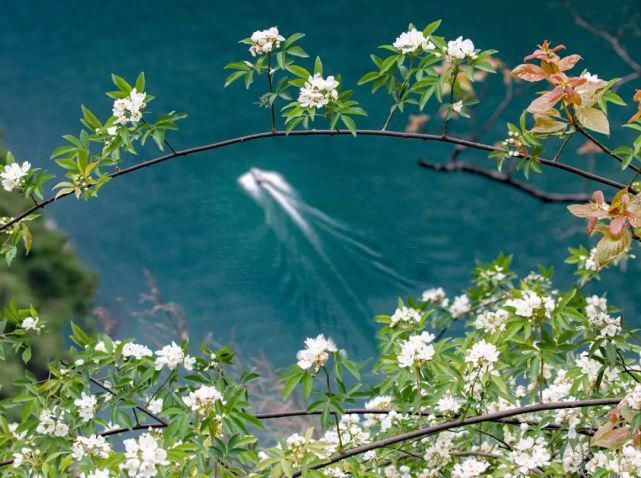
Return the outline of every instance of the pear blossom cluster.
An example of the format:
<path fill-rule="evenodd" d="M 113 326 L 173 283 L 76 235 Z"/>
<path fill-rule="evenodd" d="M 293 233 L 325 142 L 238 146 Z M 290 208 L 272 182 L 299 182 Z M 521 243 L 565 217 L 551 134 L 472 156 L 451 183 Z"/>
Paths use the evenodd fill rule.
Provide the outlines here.
<path fill-rule="evenodd" d="M 513 447 L 513 451 L 508 454 L 509 458 L 512 463 L 511 472 L 506 473 L 506 477 L 511 478 L 533 476 L 538 474 L 540 469 L 543 469 L 549 465 L 552 457 L 547 443 L 543 437 L 524 437 Z"/>
<path fill-rule="evenodd" d="M 495 345 L 484 340 L 480 340 L 469 349 L 465 357 L 465 362 L 471 365 L 473 369 L 479 370 L 483 373 L 488 373 L 493 371 L 494 365 L 499 359 L 499 352 Z"/>
<path fill-rule="evenodd" d="M 449 307 L 449 311 L 453 318 L 457 318 L 467 313 L 471 310 L 470 307 L 470 301 L 467 295 L 463 294 L 455 297 L 452 303 Z"/>
<path fill-rule="evenodd" d="M 457 463 L 452 470 L 451 478 L 480 478 L 483 474 L 490 466 L 488 462 L 484 460 L 479 460 L 475 458 L 469 458 L 459 463 Z"/>
<path fill-rule="evenodd" d="M 613 338 L 620 334 L 622 330 L 621 321 L 621 317 L 612 317 L 607 311 L 607 299 L 594 295 L 586 299 L 586 305 L 585 310 L 589 324 L 594 330 L 599 332 L 599 336 L 603 338 Z"/>
<path fill-rule="evenodd" d="M 25 330 L 30 330 L 37 331 L 41 329 L 43 324 L 39 324 L 39 317 L 33 317 L 29 316 L 24 319 L 23 320 L 20 325 L 21 328 Z"/>
<path fill-rule="evenodd" d="M 58 412 L 53 410 L 43 409 L 39 416 L 39 423 L 36 429 L 36 433 L 53 436 L 62 437 L 69 435 L 69 428 L 65 421 L 65 411 L 63 410 Z"/>
<path fill-rule="evenodd" d="M 637 384 L 633 390 L 625 397 L 624 401 L 626 405 L 635 410 L 641 411 L 641 384 Z"/>
<path fill-rule="evenodd" d="M 143 345 L 132 342 L 128 342 L 123 345 L 122 352 L 123 357 L 132 357 L 137 360 L 141 360 L 145 357 L 151 357 L 153 354 L 151 350 L 147 347 Z"/>
<path fill-rule="evenodd" d="M 510 306 L 515 308 L 515 314 L 522 317 L 529 318 L 533 317 L 537 312 L 542 311 L 546 318 L 550 318 L 555 308 L 555 303 L 553 298 L 549 296 L 540 296 L 535 292 L 531 290 L 526 290 L 521 292 L 520 298 L 511 299 L 505 302 L 505 306 Z"/>
<path fill-rule="evenodd" d="M 279 32 L 278 27 L 272 27 L 268 29 L 260 31 L 255 31 L 250 38 L 252 43 L 249 49 L 252 56 L 254 56 L 270 53 L 274 50 L 280 48 L 281 44 L 285 39 Z"/>
<path fill-rule="evenodd" d="M 417 325 L 421 320 L 422 316 L 421 312 L 413 308 L 404 306 L 403 307 L 397 308 L 394 313 L 391 317 L 391 321 L 390 325 L 393 327 L 398 325 L 409 326 Z"/>
<path fill-rule="evenodd" d="M 31 168 L 31 164 L 26 161 L 21 164 L 13 163 L 8 164 L 4 167 L 4 171 L 0 173 L 0 177 L 2 184 L 3 190 L 10 192 L 22 185 Z"/>
<path fill-rule="evenodd" d="M 183 397 L 183 402 L 193 411 L 205 416 L 215 409 L 216 402 L 218 402 L 224 405 L 225 401 L 221 392 L 214 386 L 203 385 L 196 390 L 191 392 L 186 396 Z"/>
<path fill-rule="evenodd" d="M 298 103 L 303 107 L 308 108 L 321 108 L 338 99 L 338 90 L 339 82 L 331 75 L 324 79 L 321 74 L 317 73 L 307 79 L 304 85 L 300 90 L 298 99 Z"/>
<path fill-rule="evenodd" d="M 476 58 L 476 51 L 473 42 L 469 39 L 464 39 L 461 35 L 456 39 L 448 42 L 446 54 L 448 59 L 453 62 L 459 61 L 463 60 L 467 58 L 474 59 Z"/>
<path fill-rule="evenodd" d="M 509 312 L 503 309 L 499 309 L 495 311 L 487 311 L 478 315 L 474 322 L 474 326 L 488 334 L 494 334 L 504 332 L 506 328 L 507 321 L 509 318 Z"/>
<path fill-rule="evenodd" d="M 154 363 L 156 370 L 161 370 L 165 365 L 168 369 L 173 370 L 182 365 L 186 370 L 191 371 L 195 362 L 195 358 L 189 355 L 185 354 L 181 347 L 174 342 L 172 344 L 164 346 L 162 349 L 155 351 L 156 358 Z"/>
<path fill-rule="evenodd" d="M 427 51 L 435 49 L 435 45 L 429 40 L 429 36 L 426 37 L 422 32 L 412 28 L 411 30 L 402 33 L 398 36 L 393 44 L 393 46 L 403 54 L 414 53 L 418 51 Z"/>
<path fill-rule="evenodd" d="M 76 460 L 80 460 L 86 457 L 95 458 L 107 458 L 111 451 L 111 447 L 104 437 L 100 435 L 93 434 L 87 437 L 81 436 L 77 437 L 72 446 L 72 455 Z"/>
<path fill-rule="evenodd" d="M 117 125 L 126 125 L 130 123 L 135 126 L 142 118 L 142 110 L 144 110 L 146 106 L 146 93 L 137 91 L 134 87 L 126 98 L 120 98 L 115 100 L 113 106 L 112 114 L 115 119 L 114 122 L 115 127 L 111 127 L 107 130 L 109 134 L 114 135 L 116 132 Z"/>
<path fill-rule="evenodd" d="M 636 447 L 631 442 L 622 447 L 621 452 L 605 451 L 597 451 L 586 465 L 586 470 L 591 474 L 595 474 L 599 471 L 604 471 L 610 474 L 605 476 L 616 476 L 628 478 L 641 476 L 641 450 Z"/>
<path fill-rule="evenodd" d="M 297 352 L 297 364 L 301 369 L 306 370 L 313 368 L 316 373 L 327 363 L 330 353 L 338 352 L 333 340 L 326 338 L 322 333 L 315 338 L 307 338 L 305 341 L 306 348 Z"/>
<path fill-rule="evenodd" d="M 160 446 L 156 438 L 150 433 L 144 433 L 137 439 L 128 439 L 124 440 L 125 454 L 126 461 L 121 464 L 121 469 L 131 478 L 152 478 L 156 476 L 158 467 L 169 464 L 167 457 L 167 451 Z"/>
<path fill-rule="evenodd" d="M 430 303 L 437 303 L 441 302 L 446 299 L 446 294 L 443 288 L 439 287 L 437 288 L 433 288 L 425 290 L 422 294 L 422 301 Z"/>
<path fill-rule="evenodd" d="M 400 368 L 418 367 L 432 359 L 435 353 L 434 347 L 431 343 L 435 337 L 431 334 L 427 332 L 424 332 L 419 335 L 411 336 L 408 340 L 401 342 L 401 349 L 397 356 L 398 363 Z"/>
<path fill-rule="evenodd" d="M 83 391 L 80 398 L 74 399 L 74 405 L 78 408 L 78 412 L 83 421 L 87 422 L 94 418 L 96 410 L 97 404 L 97 398 L 93 395 L 87 394 Z"/>
<path fill-rule="evenodd" d="M 439 399 L 437 403 L 437 408 L 440 413 L 444 416 L 449 417 L 455 416 L 460 410 L 462 406 L 462 401 L 452 396 L 452 395 L 449 391 Z"/>

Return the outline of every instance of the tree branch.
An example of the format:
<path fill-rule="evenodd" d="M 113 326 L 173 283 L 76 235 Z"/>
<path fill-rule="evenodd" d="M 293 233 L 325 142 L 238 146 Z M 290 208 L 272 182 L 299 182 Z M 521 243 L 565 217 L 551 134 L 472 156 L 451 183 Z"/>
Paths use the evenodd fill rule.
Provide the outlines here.
<path fill-rule="evenodd" d="M 580 193 L 574 194 L 566 194 L 545 192 L 529 184 L 514 179 L 508 174 L 493 170 L 482 168 L 463 162 L 449 163 L 445 165 L 431 162 L 426 160 L 419 160 L 419 165 L 424 168 L 440 172 L 465 172 L 481 176 L 497 182 L 505 184 L 532 196 L 546 203 L 558 202 L 565 203 L 569 203 L 584 202 L 590 199 L 589 195 Z"/>
<path fill-rule="evenodd" d="M 354 134 L 349 130 L 306 130 L 282 131 L 278 130 L 251 134 L 209 144 L 202 145 L 177 151 L 173 153 L 154 158 L 111 173 L 107 176 L 114 178 L 128 174 L 172 159 L 243 143 L 261 139 L 278 137 L 313 136 L 345 136 Z M 465 139 L 456 137 L 422 133 L 412 133 L 396 131 L 368 130 L 363 129 L 355 132 L 360 136 L 378 136 L 448 143 L 485 151 L 504 151 L 502 148 Z M 570 165 L 542 158 L 536 158 L 539 163 L 549 167 L 562 170 L 617 189 L 624 189 L 626 185 L 610 179 Z M 29 215 L 73 193 L 68 193 L 49 197 L 20 214 L 0 227 L 0 231 L 5 230 Z M 512 159 L 518 159 L 524 156 L 517 156 Z"/>
<path fill-rule="evenodd" d="M 591 407 L 618 404 L 624 397 L 608 398 L 560 402 L 540 403 L 477 416 L 430 426 L 422 429 L 404 433 L 364 445 L 352 448 L 341 454 L 334 456 L 327 460 L 298 471 L 293 474 L 292 478 L 301 477 L 304 471 L 321 469 L 351 457 L 360 455 L 366 452 L 409 440 L 436 434 L 443 431 L 464 427 L 468 425 L 497 420 L 540 411 Z"/>

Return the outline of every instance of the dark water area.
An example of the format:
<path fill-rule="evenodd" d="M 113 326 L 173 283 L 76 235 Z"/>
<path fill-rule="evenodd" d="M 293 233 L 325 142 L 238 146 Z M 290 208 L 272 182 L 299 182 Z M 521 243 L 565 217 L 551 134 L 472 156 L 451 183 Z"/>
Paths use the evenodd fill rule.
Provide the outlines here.
<path fill-rule="evenodd" d="M 559 287 L 572 282 L 572 268 L 563 264 L 568 246 L 587 243 L 582 223 L 568 215 L 564 205 L 544 205 L 518 191 L 471 175 L 430 173 L 417 167 L 417 159 L 446 160 L 452 146 L 381 138 L 270 138 L 179 159 L 113 181 L 101 191 L 99 199 L 87 203 L 66 199 L 47 211 L 70 236 L 84 261 L 99 273 L 101 286 L 96 302 L 120 320 L 118 335 L 146 340 L 146 333 L 131 316 L 146 288 L 144 269 L 151 271 L 166 299 L 180 303 L 189 318 L 189 330 L 196 341 L 211 332 L 221 342 L 230 338 L 250 350 L 263 351 L 280 366 L 290 362 L 305 336 L 323 332 L 334 337 L 341 346 L 363 358 L 375 349 L 373 313 L 392 311 L 398 295 L 417 294 L 430 286 L 443 286 L 451 296 L 467 284 L 475 260 L 489 261 L 501 251 L 515 254 L 514 268 L 525 273 L 539 263 L 556 266 Z M 177 149 L 270 129 L 268 112 L 254 105 L 259 90 L 245 91 L 239 83 L 224 90 L 225 63 L 250 58 L 240 39 L 275 24 L 284 35 L 305 31 L 304 48 L 323 57 L 326 73 L 340 73 L 369 114 L 358 126 L 380 129 L 390 103 L 382 91 L 372 97 L 367 88 L 356 87 L 357 78 L 370 69 L 369 55 L 381 44 L 390 42 L 412 22 L 420 26 L 442 17 L 442 35 L 470 37 L 478 48 L 499 50 L 501 59 L 512 67 L 546 37 L 585 57 L 579 66 L 608 79 L 631 71 L 603 42 L 574 24 L 565 10 L 553 2 L 460 1 L 450 7 L 442 2 L 295 2 L 141 1 L 124 4 L 93 1 L 2 0 L 0 14 L 0 129 L 16 158 L 52 168 L 49 153 L 61 143 L 61 134 L 78 132 L 81 102 L 105 119 L 112 105 L 102 92 L 109 90 L 112 71 L 130 79 L 143 70 L 147 77 L 147 92 L 157 97 L 149 108 L 158 114 L 172 109 L 190 114 L 170 140 Z M 279 173 L 296 192 L 298 210 L 308 231 L 277 203 L 259 204 L 238 183 L 238 178 L 252 167 Z M 610 301 L 623 307 L 627 322 L 638 323 L 640 265 L 637 259 L 625 270 L 606 273 Z M 641 9 L 639 2 L 574 2 L 585 15 L 612 29 Z M 583 181 L 556 171 L 547 171 L 533 182 L 552 191 L 580 192 L 592 189 Z M 484 141 L 493 142 L 505 137 L 505 120 L 515 121 L 528 102 L 527 94 L 517 97 Z M 502 100 L 503 90 L 495 78 L 476 114 L 487 117 Z M 585 166 L 586 158 L 575 153 L 581 141 L 571 142 L 566 161 Z M 462 158 L 480 165 L 493 166 L 482 152 L 465 152 Z M 616 174 L 616 168 L 603 156 L 598 156 L 597 171 Z M 468 127 L 464 120 L 453 123 L 452 134 L 464 134 Z M 628 43 L 632 54 L 640 54 L 638 36 Z M 397 117 L 390 129 L 403 129 L 407 118 Z M 158 155 L 149 147 L 139 154 L 141 160 Z M 620 90 L 628 98 L 641 81 Z M 441 131 L 437 120 L 427 124 L 427 131 Z M 619 132 L 610 142 L 614 145 L 628 137 Z M 627 113 L 613 113 L 614 123 L 622 121 Z M 435 118 L 436 103 L 427 108 Z"/>

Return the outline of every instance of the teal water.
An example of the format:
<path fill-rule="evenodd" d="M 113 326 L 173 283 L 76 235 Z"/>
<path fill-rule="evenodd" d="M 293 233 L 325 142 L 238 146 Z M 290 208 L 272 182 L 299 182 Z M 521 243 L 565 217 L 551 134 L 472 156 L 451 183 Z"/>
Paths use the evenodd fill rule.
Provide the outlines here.
<path fill-rule="evenodd" d="M 573 271 L 562 264 L 567 246 L 585 243 L 583 224 L 569 216 L 562 205 L 546 206 L 514 190 L 475 177 L 427 172 L 416 167 L 417 158 L 445 159 L 451 147 L 380 138 L 309 138 L 271 139 L 180 159 L 112 181 L 97 200 L 86 203 L 63 200 L 47 211 L 73 237 L 73 243 L 87 264 L 99 272 L 102 287 L 96 302 L 121 320 L 117 335 L 147 337 L 129 314 L 139 308 L 138 295 L 146 290 L 143 269 L 150 269 L 165 297 L 184 306 L 193 338 L 212 333 L 221 341 L 231 337 L 252 352 L 262 350 L 278 364 L 288 363 L 306 335 L 328 332 L 345 348 L 363 357 L 374 349 L 372 313 L 391 310 L 398 295 L 417 294 L 424 288 L 441 284 L 452 295 L 467 283 L 474 260 L 490 260 L 501 251 L 514 252 L 516 270 L 524 272 L 538 264 L 557 265 L 560 284 L 569 284 Z M 125 4 L 90 1 L 3 0 L 0 15 L 0 127 L 17 158 L 48 166 L 50 151 L 61 143 L 60 134 L 79 131 L 80 102 L 89 106 L 103 118 L 110 113 L 110 102 L 102 93 L 110 88 L 110 72 L 131 78 L 144 69 L 155 113 L 173 109 L 190 114 L 170 141 L 179 148 L 269 129 L 268 114 L 253 105 L 258 92 L 246 92 L 238 85 L 224 90 L 225 63 L 248 57 L 245 47 L 236 42 L 256 30 L 277 25 L 283 33 L 306 32 L 305 49 L 324 58 L 326 73 L 342 73 L 345 84 L 353 84 L 369 67 L 369 54 L 379 44 L 392 42 L 410 21 L 420 25 L 443 17 L 443 35 L 470 37 L 479 48 L 498 48 L 502 59 L 513 66 L 539 42 L 548 37 L 584 55 L 584 66 L 604 78 L 623 75 L 629 71 L 600 41 L 574 25 L 560 7 L 542 2 L 460 1 L 450 9 L 441 2 L 293 2 L 142 1 Z M 269 216 L 237 183 L 237 178 L 252 167 L 281 173 L 309 208 L 305 214 L 317 230 L 324 257 L 281 209 Z M 626 320 L 638 323 L 639 261 L 633 261 L 625 272 L 608 272 L 611 301 L 624 307 Z M 624 4 L 639 9 L 638 3 L 582 1 L 576 4 L 608 25 L 631 15 L 622 11 Z M 380 127 L 389 104 L 384 96 L 358 88 L 355 94 L 371 115 L 359 123 L 364 127 Z M 588 185 L 564 174 L 549 171 L 536 182 L 552 190 L 583 191 Z M 349 245 L 351 240 L 375 252 L 402 281 L 373 270 L 363 254 Z M 501 99 L 500 89 L 491 88 L 478 115 L 488 115 Z M 310 216 L 313 209 L 343 227 L 344 236 Z M 515 120 L 529 99 L 518 97 L 504 118 Z M 462 158 L 486 165 L 484 153 L 467 152 Z M 487 141 L 502 139 L 505 123 L 499 122 Z M 606 158 L 598 158 L 599 171 L 609 171 Z M 579 165 L 586 160 L 571 153 L 567 160 Z M 465 132 L 465 123 L 457 122 L 452 131 Z M 392 127 L 402 129 L 405 122 L 399 118 Z M 629 85 L 621 92 L 629 95 L 635 85 Z M 428 129 L 438 131 L 441 125 L 433 122 Z M 156 155 L 149 149 L 139 159 Z"/>

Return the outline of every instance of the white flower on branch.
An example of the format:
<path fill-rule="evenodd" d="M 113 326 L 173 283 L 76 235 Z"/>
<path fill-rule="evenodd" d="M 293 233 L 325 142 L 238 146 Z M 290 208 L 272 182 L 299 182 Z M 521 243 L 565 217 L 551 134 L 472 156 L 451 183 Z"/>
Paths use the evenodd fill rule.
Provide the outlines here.
<path fill-rule="evenodd" d="M 185 354 L 180 346 L 179 346 L 174 342 L 171 343 L 173 344 L 164 346 L 162 349 L 155 351 L 156 358 L 154 363 L 156 370 L 159 370 L 166 366 L 171 370 L 175 370 L 179 365 L 183 365 L 186 370 L 191 371 L 195 362 L 195 358 Z"/>
<path fill-rule="evenodd" d="M 107 458 L 111 451 L 111 447 L 104 437 L 100 435 L 93 434 L 88 437 L 80 436 L 77 437 L 72 446 L 72 456 L 77 460 L 81 460 L 86 456 L 91 458 L 95 457 L 102 458 Z"/>
<path fill-rule="evenodd" d="M 209 414 L 213 410 L 215 410 L 216 403 L 219 402 L 224 405 L 225 401 L 221 392 L 214 386 L 203 385 L 196 390 L 191 392 L 182 398 L 183 402 L 193 411 L 205 416 Z"/>
<path fill-rule="evenodd" d="M 79 408 L 79 414 L 85 423 L 90 420 L 94 417 L 97 404 L 97 398 L 93 395 L 88 395 L 84 392 L 82 392 L 81 397 L 73 401 L 74 405 Z"/>
<path fill-rule="evenodd" d="M 435 353 L 434 347 L 430 344 L 434 339 L 434 335 L 430 334 L 427 332 L 423 332 L 422 334 L 413 336 L 401 344 L 401 350 L 397 357 L 397 359 L 401 368 L 415 367 L 419 366 L 432 359 Z"/>
<path fill-rule="evenodd" d="M 633 390 L 625 397 L 624 402 L 632 409 L 641 411 L 641 384 L 637 384 Z"/>
<path fill-rule="evenodd" d="M 307 338 L 305 341 L 305 349 L 298 351 L 297 356 L 297 366 L 304 370 L 307 370 L 313 367 L 315 372 L 318 372 L 327 362 L 329 358 L 329 353 L 337 352 L 337 348 L 332 340 L 328 338 L 326 339 L 322 333 L 315 338 Z"/>
<path fill-rule="evenodd" d="M 137 439 L 126 439 L 123 443 L 125 447 L 125 455 L 126 461 L 120 465 L 121 469 L 125 471 L 130 478 L 152 478 L 156 476 L 157 472 L 157 466 L 168 465 L 167 453 L 158 443 L 156 439 L 149 433 L 145 433 Z"/>
<path fill-rule="evenodd" d="M 250 46 L 249 50 L 252 56 L 260 55 L 272 52 L 275 49 L 280 48 L 281 42 L 286 39 L 280 35 L 277 27 L 272 27 L 268 29 L 260 31 L 255 31 L 251 36 L 252 45 Z"/>
<path fill-rule="evenodd" d="M 489 334 L 498 333 L 505 331 L 507 321 L 509 317 L 509 313 L 502 309 L 495 311 L 490 311 L 479 314 L 474 322 L 474 326 L 478 329 L 480 329 Z"/>
<path fill-rule="evenodd" d="M 159 398 L 160 399 L 156 399 L 150 400 L 148 406 L 147 405 L 148 410 L 155 414 L 159 414 L 162 412 L 163 408 L 163 400 Z"/>
<path fill-rule="evenodd" d="M 530 290 L 526 290 L 521 293 L 520 298 L 512 299 L 505 302 L 505 306 L 510 306 L 515 308 L 515 314 L 525 318 L 532 318 L 536 311 L 543 310 L 546 318 L 550 318 L 555 306 L 554 300 L 548 296 L 541 297 L 535 292 Z"/>
<path fill-rule="evenodd" d="M 339 83 L 333 76 L 329 76 L 325 79 L 318 73 L 310 77 L 300 90 L 298 102 L 302 107 L 321 108 L 329 103 L 338 99 L 338 90 Z"/>
<path fill-rule="evenodd" d="M 150 357 L 153 355 L 151 350 L 147 347 L 143 345 L 132 342 L 127 342 L 129 343 L 124 344 L 122 350 L 122 355 L 125 357 L 132 357 L 138 360 L 140 360 L 145 357 Z"/>
<path fill-rule="evenodd" d="M 16 188 L 20 186 L 24 179 L 28 174 L 31 167 L 31 163 L 24 161 L 21 166 L 17 163 L 11 163 L 6 165 L 3 172 L 0 173 L 0 177 L 2 180 L 2 185 L 5 191 L 11 192 Z"/>
<path fill-rule="evenodd" d="M 64 422 L 64 417 L 65 413 L 63 409 L 59 414 L 52 410 L 47 409 L 43 409 L 39 416 L 39 422 L 35 432 L 40 434 L 54 436 L 63 437 L 69 435 L 69 427 Z"/>
<path fill-rule="evenodd" d="M 97 469 L 88 473 L 82 473 L 80 474 L 80 478 L 110 478 L 111 476 L 110 471 L 107 469 Z"/>
<path fill-rule="evenodd" d="M 446 297 L 444 289 L 440 287 L 436 288 L 426 289 L 422 294 L 422 301 L 432 303 L 442 302 Z"/>
<path fill-rule="evenodd" d="M 483 372 L 488 372 L 492 370 L 494 363 L 498 361 L 499 356 L 499 352 L 495 345 L 484 340 L 480 340 L 479 342 L 475 343 L 465 356 L 465 362 L 471 364 L 472 367 Z"/>
<path fill-rule="evenodd" d="M 539 469 L 544 468 L 550 464 L 551 455 L 547 447 L 547 443 L 543 437 L 539 437 L 535 439 L 531 437 L 527 437 L 520 440 L 515 446 L 513 451 L 509 453 L 509 457 L 516 468 L 517 474 L 508 476 L 529 476 L 533 474 L 538 474 Z"/>
<path fill-rule="evenodd" d="M 470 302 L 468 296 L 464 294 L 454 298 L 452 305 L 449 307 L 449 311 L 453 318 L 457 318 L 470 311 Z"/>
<path fill-rule="evenodd" d="M 477 478 L 481 476 L 487 469 L 490 465 L 486 461 L 482 460 L 478 460 L 474 458 L 469 458 L 461 462 L 456 464 L 452 470 L 451 478 Z"/>
<path fill-rule="evenodd" d="M 469 39 L 464 40 L 462 36 L 460 36 L 455 40 L 449 41 L 447 48 L 447 56 L 450 61 L 462 60 L 466 58 L 475 58 L 475 48 L 473 42 Z"/>
<path fill-rule="evenodd" d="M 452 110 L 457 113 L 460 113 L 462 110 L 464 105 L 462 100 L 461 100 L 452 104 Z"/>
<path fill-rule="evenodd" d="M 39 321 L 39 317 L 31 317 L 31 316 L 25 318 L 20 325 L 21 328 L 25 330 L 36 330 L 34 331 L 40 330 L 41 326 L 38 325 Z"/>
<path fill-rule="evenodd" d="M 449 391 L 438 400 L 437 405 L 438 410 L 443 416 L 450 417 L 456 415 L 460 411 L 462 404 L 460 400 L 453 397 Z"/>
<path fill-rule="evenodd" d="M 146 93 L 142 92 L 141 93 L 137 92 L 136 88 L 133 88 L 128 97 L 117 99 L 114 101 L 112 114 L 115 118 L 114 125 L 127 125 L 128 123 L 137 124 L 142 118 L 142 111 L 146 106 L 145 100 L 146 98 Z M 115 135 L 115 133 L 112 129 L 109 133 L 111 135 Z"/>
<path fill-rule="evenodd" d="M 403 325 L 415 325 L 419 323 L 421 319 L 421 312 L 413 308 L 404 306 L 397 309 L 391 317 L 391 326 L 393 327 L 400 324 Z"/>
<path fill-rule="evenodd" d="M 409 31 L 401 33 L 392 45 L 403 54 L 412 53 L 422 50 L 428 51 L 429 50 L 433 50 L 435 47 L 433 43 L 429 41 L 429 36 L 424 36 L 422 32 L 414 28 Z"/>

